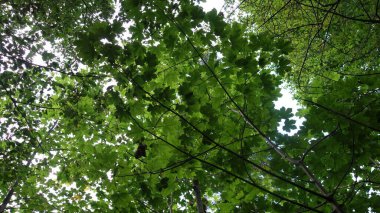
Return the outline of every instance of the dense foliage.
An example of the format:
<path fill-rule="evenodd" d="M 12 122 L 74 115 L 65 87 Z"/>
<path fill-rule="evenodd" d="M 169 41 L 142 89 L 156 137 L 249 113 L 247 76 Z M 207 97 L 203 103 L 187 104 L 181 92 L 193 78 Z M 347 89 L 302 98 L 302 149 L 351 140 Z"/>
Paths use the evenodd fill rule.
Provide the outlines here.
<path fill-rule="evenodd" d="M 214 10 L 206 13 L 195 1 L 132 0 L 112 1 L 93 0 L 51 1 L 2 0 L 0 18 L 0 109 L 0 158 L 0 195 L 2 199 L 0 211 L 131 212 L 250 212 L 354 212 L 380 212 L 378 191 L 380 180 L 379 137 L 380 125 L 379 80 L 376 76 L 379 68 L 379 28 L 378 5 L 372 1 L 363 2 L 363 10 L 354 7 L 354 1 L 327 3 L 316 1 L 245 1 L 238 4 L 242 11 L 239 22 L 229 19 L 238 9 L 225 13 Z M 285 81 L 291 86 L 304 106 L 298 114 L 306 119 L 298 132 L 292 136 L 278 132 L 278 124 L 283 121 L 283 133 L 296 128 L 292 110 L 287 108 L 275 109 L 274 103 L 281 95 L 279 86 Z M 368 17 L 360 17 L 362 10 Z M 272 14 L 269 18 L 262 13 Z"/>

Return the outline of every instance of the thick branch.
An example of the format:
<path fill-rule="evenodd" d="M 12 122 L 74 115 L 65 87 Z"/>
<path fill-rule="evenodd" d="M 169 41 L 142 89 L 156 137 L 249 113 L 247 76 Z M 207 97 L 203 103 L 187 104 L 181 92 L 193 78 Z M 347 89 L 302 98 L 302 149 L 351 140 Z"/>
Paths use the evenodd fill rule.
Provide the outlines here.
<path fill-rule="evenodd" d="M 15 181 L 15 182 L 9 190 L 6 196 L 2 202 L 2 204 L 0 206 L 0 212 L 4 212 L 11 199 L 12 195 L 13 197 L 15 187 L 18 185 L 18 180 Z"/>

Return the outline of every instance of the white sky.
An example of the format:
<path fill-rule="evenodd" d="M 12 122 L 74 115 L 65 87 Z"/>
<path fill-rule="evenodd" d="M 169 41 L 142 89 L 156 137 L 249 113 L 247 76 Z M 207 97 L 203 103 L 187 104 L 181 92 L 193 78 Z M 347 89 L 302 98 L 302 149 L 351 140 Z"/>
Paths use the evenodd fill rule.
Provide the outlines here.
<path fill-rule="evenodd" d="M 210 11 L 214 8 L 218 11 L 220 11 L 223 6 L 225 2 L 224 0 L 208 0 L 205 2 L 203 2 L 199 5 L 202 6 L 205 11 L 206 12 Z"/>
<path fill-rule="evenodd" d="M 278 100 L 273 103 L 275 103 L 275 107 L 276 109 L 280 109 L 281 107 L 290 108 L 292 109 L 293 114 L 295 114 L 301 107 L 298 103 L 294 98 L 290 90 L 286 88 L 286 84 L 282 84 L 280 87 L 282 96 Z M 287 133 L 282 130 L 282 128 L 284 124 L 284 120 L 280 122 L 278 129 L 279 132 L 284 134 L 293 135 L 298 132 L 299 129 L 302 124 L 305 120 L 304 118 L 300 118 L 300 117 L 295 116 L 291 118 L 296 121 L 296 127 L 298 128 L 291 131 L 289 132 L 291 133 Z"/>

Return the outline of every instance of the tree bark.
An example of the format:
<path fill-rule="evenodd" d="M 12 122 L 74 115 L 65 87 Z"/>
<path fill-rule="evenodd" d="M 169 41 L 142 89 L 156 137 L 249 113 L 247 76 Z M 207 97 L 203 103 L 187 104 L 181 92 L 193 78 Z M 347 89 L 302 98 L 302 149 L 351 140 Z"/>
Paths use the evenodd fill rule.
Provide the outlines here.
<path fill-rule="evenodd" d="M 18 180 L 17 179 L 13 185 L 12 185 L 3 201 L 2 200 L 2 204 L 0 206 L 0 213 L 4 212 L 11 199 L 12 195 L 13 195 L 15 186 L 19 185 L 18 184 Z"/>
<path fill-rule="evenodd" d="M 204 205 L 202 201 L 202 196 L 199 185 L 199 181 L 195 179 L 194 181 L 193 179 L 193 188 L 196 198 L 197 207 L 198 213 L 203 213 L 207 212 L 204 210 L 206 210 Z"/>

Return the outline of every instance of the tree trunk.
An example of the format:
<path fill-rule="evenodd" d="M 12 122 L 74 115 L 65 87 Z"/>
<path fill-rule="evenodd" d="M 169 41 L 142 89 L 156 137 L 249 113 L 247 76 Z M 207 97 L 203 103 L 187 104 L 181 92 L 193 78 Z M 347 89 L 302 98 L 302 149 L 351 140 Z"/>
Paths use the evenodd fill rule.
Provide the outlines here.
<path fill-rule="evenodd" d="M 9 190 L 6 196 L 2 202 L 2 204 L 0 206 L 0 213 L 4 212 L 8 204 L 9 203 L 14 192 L 14 187 L 17 186 L 18 182 L 18 180 L 15 181 L 15 182 Z"/>
<path fill-rule="evenodd" d="M 197 207 L 198 213 L 205 213 L 206 211 L 206 209 L 202 201 L 202 197 L 199 185 L 199 181 L 195 179 L 194 181 L 193 179 L 193 187 L 196 198 Z"/>

